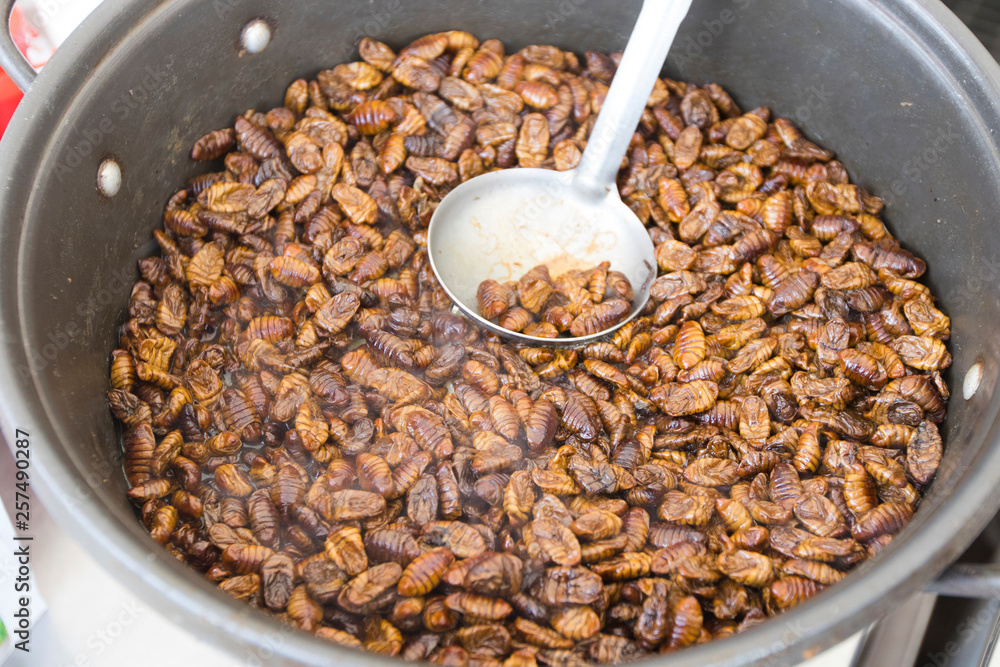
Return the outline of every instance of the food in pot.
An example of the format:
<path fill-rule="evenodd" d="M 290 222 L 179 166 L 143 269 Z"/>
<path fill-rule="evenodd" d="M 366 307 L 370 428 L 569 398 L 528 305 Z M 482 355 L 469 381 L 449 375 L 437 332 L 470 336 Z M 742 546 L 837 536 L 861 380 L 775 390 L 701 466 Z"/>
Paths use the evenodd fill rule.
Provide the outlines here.
<path fill-rule="evenodd" d="M 492 279 L 485 280 L 477 287 L 477 304 L 480 315 L 495 322 L 504 329 L 542 338 L 573 337 L 589 336 L 609 329 L 626 319 L 631 311 L 634 294 L 631 283 L 623 273 L 611 270 L 608 261 L 586 270 L 569 270 L 552 278 L 548 266 L 540 265 L 527 272 L 516 281 L 501 283 Z"/>
<path fill-rule="evenodd" d="M 941 460 L 949 322 L 920 278 L 925 264 L 896 241 L 879 217 L 883 202 L 850 181 L 844 164 L 765 108 L 743 111 L 721 87 L 661 79 L 653 90 L 618 180 L 623 199 L 649 228 L 660 269 L 647 311 L 603 341 L 572 349 L 512 346 L 456 315 L 428 264 L 425 229 L 436 204 L 456 184 L 490 170 L 522 166 L 568 169 L 576 165 L 615 70 L 616 57 L 534 45 L 508 55 L 501 43 L 456 31 L 424 36 L 400 51 L 366 38 L 358 60 L 291 84 L 282 107 L 247 112 L 196 143 L 193 158 L 218 162 L 171 197 L 156 236 L 161 254 L 143 259 L 111 365 L 110 409 L 124 426 L 124 469 L 141 517 L 154 540 L 229 594 L 329 641 L 388 655 L 459 665 L 616 663 L 737 633 L 834 585 L 858 563 L 879 553 L 909 521 Z"/>

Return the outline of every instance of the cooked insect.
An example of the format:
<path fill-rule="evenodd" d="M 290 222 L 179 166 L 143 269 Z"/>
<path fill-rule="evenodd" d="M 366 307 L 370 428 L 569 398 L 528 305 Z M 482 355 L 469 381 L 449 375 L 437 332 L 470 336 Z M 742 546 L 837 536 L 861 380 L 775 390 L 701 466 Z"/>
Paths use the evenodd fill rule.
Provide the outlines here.
<path fill-rule="evenodd" d="M 631 310 L 631 302 L 634 296 L 632 286 L 623 273 L 608 271 L 608 263 L 586 270 L 573 270 L 551 279 L 547 267 L 535 267 L 514 283 L 503 284 L 491 279 L 481 282 L 477 291 L 479 315 L 496 322 L 505 329 L 546 337 L 572 336 L 577 337 L 595 334 L 609 329 L 623 320 Z M 524 121 L 518 146 L 521 166 L 536 166 L 542 162 L 547 141 L 548 123 L 538 114 L 529 114 Z M 540 148 L 531 148 L 530 128 L 533 116 L 541 118 L 540 126 L 545 128 L 546 141 L 539 140 Z M 548 335 L 545 325 L 556 327 L 556 336 Z M 562 312 L 567 315 L 566 321 L 562 319 Z"/>

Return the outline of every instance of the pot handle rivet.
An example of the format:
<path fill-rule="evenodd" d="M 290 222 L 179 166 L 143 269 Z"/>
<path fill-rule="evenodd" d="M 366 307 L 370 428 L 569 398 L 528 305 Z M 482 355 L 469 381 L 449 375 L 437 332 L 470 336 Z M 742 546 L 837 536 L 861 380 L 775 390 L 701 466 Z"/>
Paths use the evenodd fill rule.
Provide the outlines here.
<path fill-rule="evenodd" d="M 114 159 L 105 159 L 100 165 L 98 169 L 97 180 L 97 186 L 100 193 L 106 197 L 111 198 L 117 195 L 120 190 L 122 183 L 122 173 L 120 165 Z"/>
<path fill-rule="evenodd" d="M 244 51 L 251 54 L 255 54 L 264 50 L 269 44 L 272 36 L 271 29 L 267 22 L 261 19 L 255 19 L 247 24 L 244 28 L 241 34 L 241 44 Z"/>
<path fill-rule="evenodd" d="M 978 389 L 982 378 L 983 370 L 982 362 L 978 361 L 970 367 L 965 376 L 963 383 L 963 396 L 965 400 L 969 400 L 974 396 Z"/>

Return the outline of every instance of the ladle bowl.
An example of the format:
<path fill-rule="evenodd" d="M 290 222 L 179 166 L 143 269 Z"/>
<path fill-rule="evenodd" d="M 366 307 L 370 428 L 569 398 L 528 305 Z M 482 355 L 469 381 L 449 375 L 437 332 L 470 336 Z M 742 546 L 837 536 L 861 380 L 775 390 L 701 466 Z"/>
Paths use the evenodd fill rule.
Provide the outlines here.
<path fill-rule="evenodd" d="M 606 336 L 638 315 L 647 303 L 650 285 L 657 275 L 654 248 L 642 223 L 614 191 L 586 196 L 567 196 L 573 187 L 573 172 L 560 172 L 543 169 L 514 169 L 485 174 L 460 185 L 443 200 L 434 214 L 427 234 L 431 265 L 448 295 L 469 318 L 495 333 L 537 345 L 579 345 Z M 628 317 L 607 330 L 586 337 L 549 339 L 511 332 L 479 315 L 476 290 L 482 280 L 515 281 L 536 265 L 547 264 L 553 277 L 567 270 L 591 268 L 604 260 L 610 262 L 611 269 L 622 272 L 632 284 L 635 297 Z"/>

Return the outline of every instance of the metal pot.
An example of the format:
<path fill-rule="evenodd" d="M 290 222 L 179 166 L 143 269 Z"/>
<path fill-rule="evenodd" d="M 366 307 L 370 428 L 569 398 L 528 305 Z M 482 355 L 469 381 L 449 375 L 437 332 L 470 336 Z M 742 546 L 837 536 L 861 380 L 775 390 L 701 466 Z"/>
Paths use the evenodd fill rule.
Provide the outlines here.
<path fill-rule="evenodd" d="M 268 616 L 231 599 L 151 543 L 126 499 L 118 436 L 105 403 L 109 355 L 125 311 L 137 259 L 155 250 L 150 236 L 174 187 L 202 169 L 186 158 L 190 145 L 203 132 L 229 124 L 236 112 L 279 103 L 287 82 L 351 58 L 365 33 L 397 46 L 427 32 L 458 27 L 505 40 L 509 48 L 548 42 L 579 51 L 621 49 L 639 9 L 637 0 L 528 0 L 432 2 L 393 0 L 212 0 L 106 0 L 35 79 L 4 34 L 3 65 L 30 89 L 0 147 L 0 377 L 3 432 L 13 442 L 16 428 L 30 433 L 33 481 L 39 496 L 67 529 L 152 606 L 207 640 L 256 657 L 276 653 L 284 664 L 321 665 L 337 660 L 392 665 L 392 660 L 353 653 L 280 625 Z M 699 0 L 682 29 L 666 70 L 679 79 L 720 82 L 747 108 L 762 104 L 796 120 L 810 136 L 838 153 L 859 183 L 888 200 L 887 219 L 898 238 L 928 260 L 930 285 L 953 322 L 953 396 L 944 433 L 947 451 L 937 479 L 909 527 L 882 553 L 827 592 L 745 633 L 665 657 L 673 666 L 798 661 L 850 635 L 929 582 L 960 554 L 1000 506 L 1000 398 L 996 390 L 1000 335 L 1000 237 L 995 228 L 1000 191 L 1000 68 L 967 30 L 936 0 L 848 0 L 819 3 L 802 0 Z M 124 179 L 116 196 L 103 196 L 95 185 L 99 167 L 106 158 L 117 161 Z M 241 43 L 241 32 L 255 17 L 265 21 L 271 41 L 260 53 L 249 53 Z M 971 400 L 962 398 L 962 377 L 977 363 L 983 380 Z"/>

